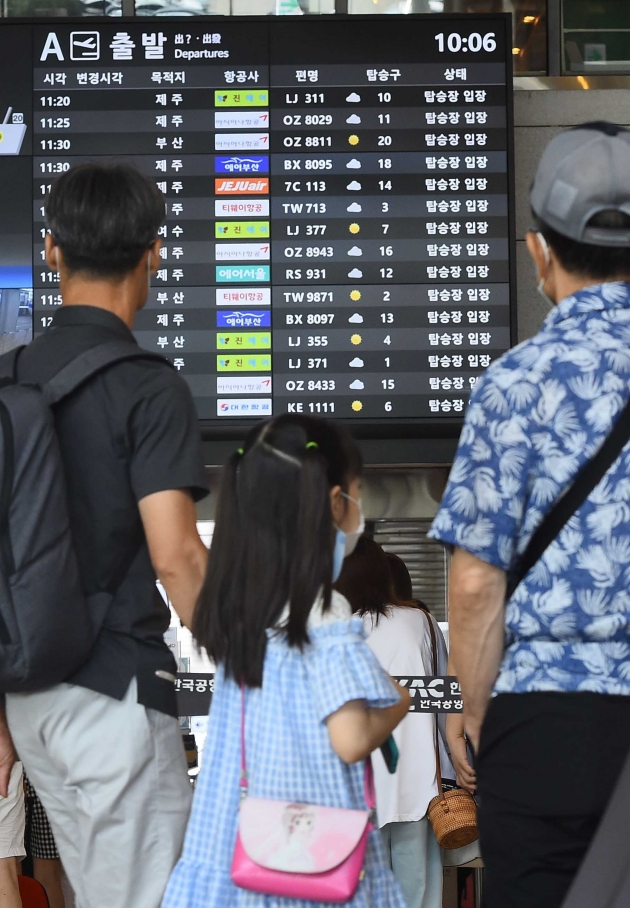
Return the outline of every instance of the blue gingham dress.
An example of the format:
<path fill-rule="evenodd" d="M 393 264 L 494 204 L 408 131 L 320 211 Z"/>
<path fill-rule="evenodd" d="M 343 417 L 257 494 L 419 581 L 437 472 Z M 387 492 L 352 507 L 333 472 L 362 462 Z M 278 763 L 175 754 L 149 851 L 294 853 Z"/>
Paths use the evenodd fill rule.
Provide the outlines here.
<path fill-rule="evenodd" d="M 369 707 L 383 708 L 398 701 L 393 685 L 367 646 L 362 621 L 351 617 L 347 601 L 335 593 L 331 612 L 309 624 L 310 643 L 303 652 L 287 646 L 281 634 L 270 634 L 266 653 L 262 689 L 248 689 L 246 701 L 246 742 L 250 792 L 253 796 L 364 810 L 364 762 L 348 766 L 333 752 L 324 720 L 350 700 L 364 699 Z M 219 668 L 209 717 L 208 736 L 182 855 L 167 886 L 162 908 L 303 908 L 316 908 L 317 902 L 266 896 L 237 888 L 231 881 L 230 870 L 237 829 L 239 798 L 241 697 L 238 685 L 226 679 Z M 378 829 L 370 834 L 365 863 L 365 875 L 354 898 L 346 904 L 355 908 L 405 908 L 403 897 L 388 867 Z"/>

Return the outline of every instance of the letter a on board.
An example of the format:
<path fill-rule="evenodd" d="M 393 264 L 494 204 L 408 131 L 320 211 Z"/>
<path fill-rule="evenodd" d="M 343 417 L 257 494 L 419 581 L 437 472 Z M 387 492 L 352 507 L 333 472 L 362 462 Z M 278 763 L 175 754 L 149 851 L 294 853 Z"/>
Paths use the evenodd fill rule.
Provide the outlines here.
<path fill-rule="evenodd" d="M 46 61 L 51 54 L 56 56 L 59 61 L 64 61 L 64 56 L 57 35 L 53 32 L 49 33 L 39 61 Z"/>

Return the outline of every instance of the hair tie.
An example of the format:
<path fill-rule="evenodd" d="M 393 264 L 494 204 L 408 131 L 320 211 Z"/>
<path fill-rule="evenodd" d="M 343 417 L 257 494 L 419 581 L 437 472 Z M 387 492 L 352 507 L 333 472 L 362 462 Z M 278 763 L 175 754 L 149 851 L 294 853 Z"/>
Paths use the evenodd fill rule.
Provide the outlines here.
<path fill-rule="evenodd" d="M 306 444 L 306 448 L 307 450 L 312 448 L 316 449 L 320 448 L 317 442 L 311 441 Z"/>

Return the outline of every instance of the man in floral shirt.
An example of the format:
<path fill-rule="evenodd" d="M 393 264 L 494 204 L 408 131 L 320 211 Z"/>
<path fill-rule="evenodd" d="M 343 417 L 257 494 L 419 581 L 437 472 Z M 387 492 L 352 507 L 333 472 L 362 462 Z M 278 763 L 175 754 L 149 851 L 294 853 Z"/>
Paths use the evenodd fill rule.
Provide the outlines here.
<path fill-rule="evenodd" d="M 472 394 L 455 462 L 431 536 L 454 547 L 450 584 L 451 656 L 464 690 L 466 732 L 477 752 L 481 845 L 487 870 L 485 908 L 559 908 L 603 813 L 630 746 L 630 444 L 505 604 L 506 581 L 536 528 L 602 444 L 630 396 L 630 132 L 599 122 L 568 131 L 555 138 L 544 152 L 530 196 L 536 226 L 527 234 L 527 245 L 538 271 L 539 290 L 553 309 L 538 334 L 492 364 Z"/>

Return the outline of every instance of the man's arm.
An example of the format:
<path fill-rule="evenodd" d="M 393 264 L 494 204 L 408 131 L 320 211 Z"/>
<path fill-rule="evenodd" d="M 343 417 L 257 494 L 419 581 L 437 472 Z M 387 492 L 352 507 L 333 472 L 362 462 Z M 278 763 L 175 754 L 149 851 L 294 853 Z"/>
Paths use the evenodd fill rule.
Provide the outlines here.
<path fill-rule="evenodd" d="M 195 607 L 205 576 L 208 556 L 208 552 L 197 531 L 195 506 L 191 494 L 182 490 L 170 490 L 147 495 L 138 503 L 152 563 L 158 578 L 163 585 L 176 613 L 185 625 L 190 628 Z"/>
<path fill-rule="evenodd" d="M 4 798 L 8 797 L 8 793 L 10 777 L 13 766 L 17 759 L 9 729 L 7 723 L 4 708 L 4 698 L 0 710 L 0 797 Z"/>
<path fill-rule="evenodd" d="M 466 733 L 476 751 L 479 744 L 479 734 L 504 651 L 504 611 L 507 577 L 504 571 L 477 558 L 462 549 L 456 548 L 452 559 L 449 581 L 449 617 L 450 655 L 462 688 Z"/>

